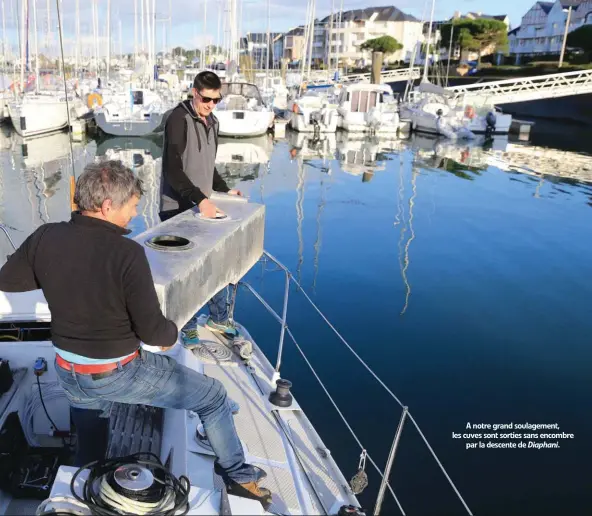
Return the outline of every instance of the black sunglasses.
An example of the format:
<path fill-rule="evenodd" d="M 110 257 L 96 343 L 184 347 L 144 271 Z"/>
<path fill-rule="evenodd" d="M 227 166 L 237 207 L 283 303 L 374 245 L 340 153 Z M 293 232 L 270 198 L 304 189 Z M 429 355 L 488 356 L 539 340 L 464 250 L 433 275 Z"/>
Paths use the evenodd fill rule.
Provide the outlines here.
<path fill-rule="evenodd" d="M 202 94 L 198 92 L 197 93 L 202 101 L 200 102 L 207 103 L 205 104 L 212 102 L 216 105 L 222 100 L 222 97 L 212 98 L 200 95 Z"/>

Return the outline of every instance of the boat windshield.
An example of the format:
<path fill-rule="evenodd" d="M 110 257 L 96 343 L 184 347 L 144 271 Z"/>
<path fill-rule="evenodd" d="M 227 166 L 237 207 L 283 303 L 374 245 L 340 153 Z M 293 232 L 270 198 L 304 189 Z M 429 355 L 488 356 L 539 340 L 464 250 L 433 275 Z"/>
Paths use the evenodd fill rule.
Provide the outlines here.
<path fill-rule="evenodd" d="M 255 85 L 247 83 L 222 83 L 221 94 L 223 98 L 229 95 L 239 95 L 245 97 L 247 100 L 253 98 L 257 100 L 258 104 L 263 104 L 262 98 L 258 89 Z"/>

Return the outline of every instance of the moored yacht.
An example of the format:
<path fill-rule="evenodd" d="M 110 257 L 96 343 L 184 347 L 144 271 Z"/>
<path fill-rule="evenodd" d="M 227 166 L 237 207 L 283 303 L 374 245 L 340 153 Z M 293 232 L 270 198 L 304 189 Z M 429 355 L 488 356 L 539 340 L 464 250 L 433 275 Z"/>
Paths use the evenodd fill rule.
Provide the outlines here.
<path fill-rule="evenodd" d="M 339 106 L 337 110 L 339 114 L 339 127 L 350 132 L 368 132 L 378 134 L 396 134 L 399 130 L 399 116 L 397 103 L 393 101 L 393 93 L 391 87 L 387 85 L 382 85 L 358 83 L 343 86 L 338 100 Z"/>
<path fill-rule="evenodd" d="M 219 136 L 244 137 L 252 137 L 264 134 L 273 127 L 274 115 L 273 110 L 265 105 L 256 85 L 247 83 L 233 82 L 222 84 L 221 92 L 222 100 L 216 107 L 215 115 L 219 121 Z"/>

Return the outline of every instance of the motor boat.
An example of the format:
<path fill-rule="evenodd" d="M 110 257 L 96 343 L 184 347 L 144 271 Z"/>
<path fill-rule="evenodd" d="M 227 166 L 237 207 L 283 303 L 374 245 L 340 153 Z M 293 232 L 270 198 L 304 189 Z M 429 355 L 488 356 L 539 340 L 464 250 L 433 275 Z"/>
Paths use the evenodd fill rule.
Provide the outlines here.
<path fill-rule="evenodd" d="M 175 104 L 172 96 L 165 88 L 155 91 L 144 88 L 131 88 L 120 93 L 113 92 L 105 103 L 102 98 L 94 111 L 94 117 L 97 125 L 105 134 L 117 136 L 143 136 L 164 131 L 164 116 Z"/>
<path fill-rule="evenodd" d="M 338 99 L 338 126 L 346 131 L 353 132 L 367 132 L 377 134 L 397 134 L 399 127 L 399 116 L 397 103 L 393 101 L 393 94 L 391 86 L 374 84 L 354 83 L 343 87 Z"/>
<path fill-rule="evenodd" d="M 469 98 L 458 97 L 454 91 L 427 82 L 423 82 L 411 93 L 409 102 L 401 105 L 400 114 L 402 118 L 411 119 L 412 130 L 445 136 L 450 139 L 473 139 L 476 134 L 508 134 L 511 123 L 511 115 L 504 114 L 485 102 L 476 107 L 476 98 L 469 103 Z"/>
<path fill-rule="evenodd" d="M 293 101 L 291 117 L 289 124 L 292 129 L 298 132 L 319 133 L 335 133 L 338 126 L 338 116 L 336 99 L 318 92 L 308 91 L 298 99 Z"/>
<path fill-rule="evenodd" d="M 266 106 L 256 85 L 248 83 L 232 82 L 222 84 L 221 92 L 222 100 L 217 106 L 214 113 L 219 122 L 219 136 L 242 137 L 252 137 L 264 134 L 273 127 L 274 113 L 272 109 Z"/>

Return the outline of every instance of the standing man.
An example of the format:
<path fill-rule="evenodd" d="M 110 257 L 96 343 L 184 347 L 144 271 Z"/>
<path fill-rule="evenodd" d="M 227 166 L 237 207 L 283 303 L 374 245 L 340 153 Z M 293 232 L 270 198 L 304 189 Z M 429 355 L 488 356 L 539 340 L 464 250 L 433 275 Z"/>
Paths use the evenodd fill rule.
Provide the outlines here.
<path fill-rule="evenodd" d="M 193 98 L 182 102 L 173 110 L 167 119 L 165 127 L 161 185 L 161 222 L 196 206 L 204 217 L 214 218 L 221 212 L 209 198 L 214 191 L 227 193 L 231 195 L 242 195 L 239 190 L 231 190 L 216 169 L 215 162 L 218 143 L 219 122 L 213 113 L 214 106 L 221 100 L 221 82 L 218 76 L 210 71 L 203 71 L 195 77 L 192 90 Z M 231 336 L 237 336 L 237 330 L 229 319 L 228 306 L 228 289 L 224 288 L 208 302 L 210 316 L 206 325 L 211 330 Z"/>
<path fill-rule="evenodd" d="M 225 389 L 220 382 L 179 364 L 169 356 L 147 352 L 140 347 L 140 342 L 166 350 L 177 342 L 176 325 L 162 314 L 145 251 L 141 245 L 125 236 L 131 232 L 125 228 L 136 213 L 136 207 L 143 192 L 141 181 L 118 160 L 88 165 L 77 182 L 74 200 L 80 211 L 73 213 L 70 221 L 43 225 L 31 234 L 0 270 L 0 290 L 14 293 L 42 288 L 52 315 L 52 337 L 56 353 L 56 372 L 72 406 L 79 409 L 74 419 L 81 447 L 88 448 L 76 454 L 88 457 L 99 443 L 84 433 L 101 412 L 108 417 L 113 402 L 190 410 L 198 413 L 216 458 L 215 471 L 222 476 L 231 494 L 258 500 L 266 507 L 271 500 L 270 492 L 257 486 L 266 472 L 247 463 L 234 424 Z"/>

